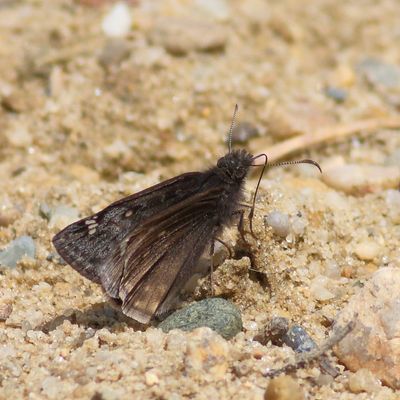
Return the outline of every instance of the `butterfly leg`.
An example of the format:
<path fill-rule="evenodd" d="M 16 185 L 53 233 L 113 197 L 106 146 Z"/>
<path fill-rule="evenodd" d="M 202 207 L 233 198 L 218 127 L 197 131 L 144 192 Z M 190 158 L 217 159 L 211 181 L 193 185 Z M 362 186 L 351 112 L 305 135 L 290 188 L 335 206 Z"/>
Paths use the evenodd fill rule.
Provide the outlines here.
<path fill-rule="evenodd" d="M 215 244 L 215 240 L 217 240 L 213 237 L 211 242 L 210 249 L 210 281 L 211 295 L 213 298 L 214 294 L 213 278 L 214 266 L 214 258 Z"/>
<path fill-rule="evenodd" d="M 244 221 L 244 214 L 245 210 L 238 210 L 234 212 L 234 215 L 239 215 L 239 221 L 237 226 L 238 228 L 239 233 L 243 241 L 246 242 L 245 236 Z"/>
<path fill-rule="evenodd" d="M 215 241 L 217 241 L 223 245 L 227 250 L 229 254 L 229 258 L 233 258 L 233 253 L 231 249 L 225 242 L 218 238 L 215 238 Z"/>

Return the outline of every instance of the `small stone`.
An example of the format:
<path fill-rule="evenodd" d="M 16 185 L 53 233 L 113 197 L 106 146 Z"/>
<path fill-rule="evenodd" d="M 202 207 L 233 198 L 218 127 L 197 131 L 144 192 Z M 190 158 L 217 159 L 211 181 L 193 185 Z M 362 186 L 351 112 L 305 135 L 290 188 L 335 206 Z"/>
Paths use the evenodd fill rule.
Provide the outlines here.
<path fill-rule="evenodd" d="M 155 385 L 159 383 L 159 379 L 157 375 L 154 370 L 150 370 L 145 372 L 145 381 L 147 386 L 151 386 Z"/>
<path fill-rule="evenodd" d="M 10 303 L 3 303 L 5 304 L 0 304 L 0 321 L 5 321 L 11 315 L 13 308 L 12 304 Z"/>
<path fill-rule="evenodd" d="M 380 191 L 384 189 L 397 188 L 400 180 L 400 169 L 396 167 L 373 165 L 355 165 L 349 164 L 347 165 L 341 166 L 326 170 L 322 176 L 324 183 L 333 188 L 344 192 L 348 194 L 359 195 Z"/>
<path fill-rule="evenodd" d="M 234 126 L 233 130 L 232 131 L 232 142 L 235 143 L 245 143 L 249 141 L 251 139 L 255 137 L 259 136 L 259 132 L 256 126 L 248 122 L 241 122 Z"/>
<path fill-rule="evenodd" d="M 129 56 L 131 47 L 130 49 L 129 43 L 125 39 L 119 38 L 113 38 L 108 40 L 105 44 L 98 58 L 100 64 L 106 67 L 113 65 L 117 65 L 121 63 L 125 59 Z"/>
<path fill-rule="evenodd" d="M 264 397 L 265 400 L 304 400 L 305 398 L 303 390 L 295 379 L 288 375 L 283 375 L 278 377 L 271 380 L 266 390 Z"/>
<path fill-rule="evenodd" d="M 6 130 L 5 134 L 8 141 L 10 145 L 19 148 L 26 148 L 32 145 L 33 139 L 31 132 L 25 124 L 16 121 Z"/>
<path fill-rule="evenodd" d="M 293 325 L 282 337 L 283 343 L 284 343 L 295 351 L 299 353 L 308 352 L 317 348 L 317 344 L 314 341 L 309 335 L 304 328 L 299 325 Z"/>
<path fill-rule="evenodd" d="M 287 318 L 281 317 L 273 317 L 268 323 L 265 327 L 264 331 L 262 332 L 254 338 L 256 340 L 265 346 L 269 341 L 274 345 L 278 346 L 282 346 L 283 342 L 282 337 L 286 334 L 289 329 L 289 322 Z"/>
<path fill-rule="evenodd" d="M 44 394 L 50 399 L 55 399 L 59 398 L 61 382 L 59 378 L 51 376 L 49 376 L 44 379 L 42 383 L 42 389 Z"/>
<path fill-rule="evenodd" d="M 79 219 L 79 213 L 77 209 L 68 206 L 62 205 L 54 207 L 51 211 L 51 215 L 49 223 L 49 228 L 54 228 L 61 229 Z"/>
<path fill-rule="evenodd" d="M 224 379 L 228 368 L 229 346 L 225 339 L 224 339 L 208 328 L 198 328 L 189 335 L 186 353 L 184 362 L 186 373 L 193 377 L 209 374 L 211 378 L 217 380 Z"/>
<path fill-rule="evenodd" d="M 176 55 L 183 55 L 193 51 L 213 51 L 222 50 L 226 44 L 228 35 L 224 27 L 214 23 L 205 21 L 185 18 L 175 18 L 169 17 L 158 21 L 150 35 L 150 38 L 152 42 L 163 47 L 169 52 Z"/>
<path fill-rule="evenodd" d="M 226 339 L 230 339 L 242 330 L 242 321 L 240 312 L 237 307 L 228 301 L 221 298 L 210 298 L 192 304 L 187 307 L 177 311 L 168 317 L 157 326 L 165 332 L 168 332 L 173 329 L 180 329 L 186 331 L 191 331 L 199 327 L 209 327 Z"/>
<path fill-rule="evenodd" d="M 111 37 L 125 37 L 130 31 L 132 24 L 132 18 L 130 9 L 124 2 L 119 2 L 114 5 L 109 12 L 104 18 L 102 22 L 102 29 L 106 36 Z"/>
<path fill-rule="evenodd" d="M 268 214 L 265 218 L 265 223 L 272 228 L 273 232 L 277 235 L 283 238 L 284 238 L 289 234 L 290 230 L 290 224 L 288 215 L 280 212 L 278 211 L 272 211 L 272 212 Z"/>
<path fill-rule="evenodd" d="M 310 286 L 310 291 L 314 298 L 319 301 L 324 302 L 332 299 L 336 296 L 326 287 L 330 284 L 330 279 L 325 276 L 319 275 L 312 280 Z"/>
<path fill-rule="evenodd" d="M 0 210 L 0 227 L 6 227 L 10 225 L 20 216 L 20 212 L 15 208 L 11 208 L 4 210 Z"/>
<path fill-rule="evenodd" d="M 381 250 L 381 246 L 375 241 L 370 239 L 367 239 L 357 244 L 354 250 L 355 253 L 357 257 L 361 260 L 369 261 L 375 259 L 380 254 Z"/>
<path fill-rule="evenodd" d="M 327 87 L 325 90 L 325 92 L 326 96 L 331 98 L 337 102 L 340 103 L 344 102 L 347 98 L 348 94 L 347 91 L 341 88 L 337 87 Z"/>
<path fill-rule="evenodd" d="M 399 190 L 395 190 L 389 189 L 386 193 L 385 201 L 388 208 L 388 215 L 394 224 L 400 224 L 400 192 Z"/>
<path fill-rule="evenodd" d="M 22 236 L 9 243 L 6 249 L 0 251 L 0 265 L 6 266 L 11 268 L 15 268 L 17 264 L 23 257 L 27 257 L 33 259 L 35 258 L 36 248 L 35 244 L 33 240 L 30 236 Z"/>
<path fill-rule="evenodd" d="M 367 58 L 360 63 L 357 68 L 360 73 L 365 77 L 368 82 L 375 86 L 384 88 L 389 89 L 400 88 L 400 67 L 395 65 L 389 64 L 377 59 L 373 58 Z"/>
<path fill-rule="evenodd" d="M 39 205 L 39 209 L 38 211 L 40 216 L 45 219 L 49 221 L 51 217 L 52 211 L 50 206 L 46 203 L 40 203 Z"/>
<path fill-rule="evenodd" d="M 349 388 L 351 392 L 355 393 L 359 393 L 364 392 L 371 393 L 375 392 L 379 390 L 381 386 L 379 381 L 372 373 L 372 372 L 364 368 L 362 368 L 356 372 L 350 375 L 348 385 L 349 383 Z"/>
<path fill-rule="evenodd" d="M 304 235 L 305 230 L 308 224 L 308 222 L 306 218 L 297 216 L 293 216 L 291 219 L 291 230 L 295 235 L 300 236 Z"/>
<path fill-rule="evenodd" d="M 400 347 L 398 338 L 400 337 L 400 272 L 399 268 L 386 267 L 380 269 L 372 275 L 371 279 L 353 296 L 337 318 L 336 325 L 343 326 L 352 320 L 355 324 L 354 329 L 333 349 L 340 360 L 350 371 L 357 371 L 364 367 L 372 372 L 375 376 L 389 386 L 395 389 L 400 389 Z"/>
<path fill-rule="evenodd" d="M 230 8 L 230 4 L 225 0 L 195 0 L 195 4 L 199 10 L 203 11 L 211 17 L 217 20 L 221 21 L 225 21 L 229 19 L 231 11 Z"/>
<path fill-rule="evenodd" d="M 23 90 L 15 90 L 5 95 L 1 99 L 1 106 L 7 111 L 18 113 L 28 110 L 30 106 L 28 98 L 29 98 Z"/>

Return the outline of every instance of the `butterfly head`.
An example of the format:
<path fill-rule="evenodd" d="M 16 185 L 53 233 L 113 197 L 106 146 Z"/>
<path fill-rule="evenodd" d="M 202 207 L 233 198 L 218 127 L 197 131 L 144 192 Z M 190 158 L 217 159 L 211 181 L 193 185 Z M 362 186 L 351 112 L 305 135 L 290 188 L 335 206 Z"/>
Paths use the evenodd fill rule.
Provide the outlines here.
<path fill-rule="evenodd" d="M 248 172 L 249 168 L 252 164 L 253 156 L 245 150 L 241 149 L 242 150 L 234 150 L 218 160 L 217 165 L 217 169 L 223 179 L 230 182 L 234 182 L 241 183 L 246 176 Z"/>

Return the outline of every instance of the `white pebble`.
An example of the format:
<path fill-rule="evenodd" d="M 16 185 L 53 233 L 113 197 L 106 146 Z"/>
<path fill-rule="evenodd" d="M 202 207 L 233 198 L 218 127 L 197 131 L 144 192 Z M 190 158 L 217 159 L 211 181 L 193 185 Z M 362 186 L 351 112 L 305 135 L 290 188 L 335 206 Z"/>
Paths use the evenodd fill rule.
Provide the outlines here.
<path fill-rule="evenodd" d="M 370 239 L 367 239 L 357 244 L 354 250 L 354 251 L 356 255 L 359 259 L 367 261 L 372 260 L 378 256 L 380 252 L 381 248 L 379 244 L 374 241 Z"/>
<path fill-rule="evenodd" d="M 42 388 L 43 392 L 48 398 L 53 399 L 57 399 L 60 394 L 59 389 L 61 383 L 59 379 L 57 377 L 49 376 L 44 379 L 42 383 Z"/>
<path fill-rule="evenodd" d="M 310 286 L 310 290 L 315 299 L 319 301 L 325 301 L 333 299 L 335 296 L 327 287 L 329 280 L 330 279 L 324 276 L 317 276 L 317 277 L 313 279 Z"/>
<path fill-rule="evenodd" d="M 386 202 L 388 209 L 388 215 L 394 224 L 399 224 L 400 222 L 400 191 L 396 190 L 388 190 L 386 193 Z"/>
<path fill-rule="evenodd" d="M 272 228 L 273 232 L 277 235 L 284 238 L 289 234 L 290 227 L 289 218 L 287 214 L 284 214 L 278 211 L 272 211 L 272 212 L 268 214 L 265 218 L 265 223 Z"/>
<path fill-rule="evenodd" d="M 379 390 L 381 386 L 379 380 L 374 376 L 372 372 L 365 368 L 363 368 L 350 375 L 349 380 L 349 388 L 351 392 L 355 393 L 359 393 L 364 392 L 371 393 L 375 392 Z"/>
<path fill-rule="evenodd" d="M 120 2 L 115 4 L 110 11 L 104 18 L 102 22 L 102 29 L 106 36 L 111 37 L 125 37 L 129 32 L 131 28 L 132 23 L 132 19 L 131 12 L 128 6 L 124 3 Z"/>
<path fill-rule="evenodd" d="M 335 189 L 340 190 L 348 194 L 356 194 L 361 195 L 372 192 L 375 192 L 383 189 L 396 188 L 400 180 L 400 171 L 397 167 L 373 165 L 353 165 L 349 164 L 324 171 L 322 178 L 327 185 Z"/>

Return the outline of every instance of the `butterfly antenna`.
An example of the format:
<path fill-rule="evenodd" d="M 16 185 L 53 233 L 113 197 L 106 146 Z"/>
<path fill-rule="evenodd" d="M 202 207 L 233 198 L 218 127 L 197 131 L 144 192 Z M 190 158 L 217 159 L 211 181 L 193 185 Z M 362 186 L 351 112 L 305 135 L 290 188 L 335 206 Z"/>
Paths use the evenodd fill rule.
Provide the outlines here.
<path fill-rule="evenodd" d="M 235 122 L 236 115 L 238 110 L 238 104 L 235 104 L 235 106 L 232 118 L 231 124 L 228 135 L 228 145 L 229 153 L 231 153 L 232 149 L 232 135 Z"/>
<path fill-rule="evenodd" d="M 290 161 L 268 164 L 268 156 L 264 153 L 254 157 L 252 161 L 255 161 L 257 158 L 264 157 L 264 164 L 252 164 L 252 166 L 262 166 L 262 170 L 257 183 L 256 189 L 254 193 L 251 209 L 249 215 L 250 227 L 250 231 L 254 237 L 254 235 L 252 226 L 252 222 L 255 208 L 256 198 L 263 175 L 267 166 L 269 168 L 271 167 L 284 166 L 300 164 L 309 164 L 313 165 L 318 168 L 322 174 L 322 170 L 319 164 L 313 160 L 309 159 Z"/>
<path fill-rule="evenodd" d="M 269 168 L 274 167 L 280 166 L 284 166 L 300 164 L 308 164 L 313 165 L 319 169 L 320 173 L 322 173 L 322 170 L 320 166 L 316 161 L 309 159 L 303 159 L 305 160 L 290 161 L 286 161 L 277 163 L 273 163 L 268 165 Z"/>

